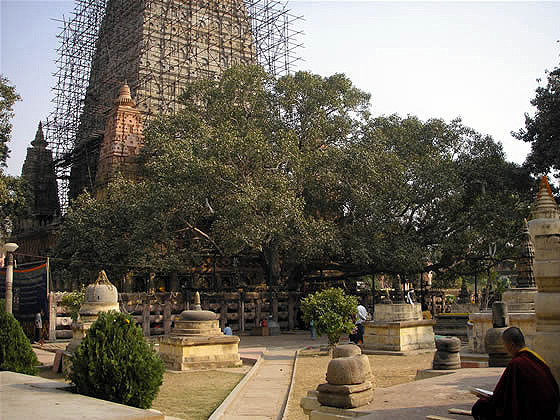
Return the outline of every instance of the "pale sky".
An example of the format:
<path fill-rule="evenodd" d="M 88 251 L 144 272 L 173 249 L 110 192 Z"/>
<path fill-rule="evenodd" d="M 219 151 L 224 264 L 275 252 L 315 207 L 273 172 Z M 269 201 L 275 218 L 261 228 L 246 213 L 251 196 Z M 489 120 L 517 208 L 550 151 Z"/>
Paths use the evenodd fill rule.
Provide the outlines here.
<path fill-rule="evenodd" d="M 509 160 L 522 163 L 529 149 L 528 145 L 512 138 L 510 133 L 524 126 L 524 112 L 534 112 L 529 102 L 534 96 L 538 78 L 546 80 L 545 70 L 560 65 L 560 2 L 483 2 L 309 1 L 291 0 L 288 5 L 294 15 L 303 15 L 305 20 L 295 24 L 306 33 L 302 39 L 305 47 L 298 52 L 303 59 L 296 68 L 326 76 L 336 73 L 345 73 L 357 87 L 372 94 L 372 110 L 374 115 L 389 114 L 416 115 L 423 119 L 461 117 L 465 124 L 503 143 Z M 15 85 L 23 100 L 16 105 L 8 173 L 19 176 L 27 148 L 34 137 L 38 122 L 45 119 L 52 109 L 55 63 L 59 23 L 53 20 L 69 14 L 73 7 L 73 1 L 27 0 L 0 0 L 0 72 Z"/>

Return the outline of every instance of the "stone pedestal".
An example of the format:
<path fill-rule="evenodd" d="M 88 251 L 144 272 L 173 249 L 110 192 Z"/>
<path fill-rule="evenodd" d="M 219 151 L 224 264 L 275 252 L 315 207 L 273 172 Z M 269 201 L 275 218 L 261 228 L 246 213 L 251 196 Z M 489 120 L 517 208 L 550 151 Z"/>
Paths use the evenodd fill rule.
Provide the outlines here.
<path fill-rule="evenodd" d="M 418 303 L 413 305 L 407 304 L 389 304 L 376 306 L 376 309 L 373 321 L 364 322 L 364 340 L 362 348 L 366 351 L 375 351 L 408 352 L 418 350 L 428 350 L 435 349 L 435 339 L 433 328 L 435 321 L 422 319 L 421 305 Z"/>
<path fill-rule="evenodd" d="M 167 369 L 181 371 L 200 369 L 212 369 L 226 367 L 237 367 L 242 365 L 238 350 L 239 337 L 226 335 L 221 332 L 219 325 L 218 315 L 213 312 L 202 310 L 200 306 L 200 297 L 197 291 L 195 298 L 194 310 L 187 310 L 182 312 L 169 336 L 159 337 L 159 353 Z"/>
<path fill-rule="evenodd" d="M 502 337 L 503 332 L 507 329 L 508 321 L 508 310 L 507 306 L 504 302 L 500 301 L 498 302 L 494 302 L 492 306 L 492 323 L 493 327 L 488 330 L 485 337 L 485 344 L 486 350 L 489 356 L 488 361 L 488 367 L 506 367 L 511 358 L 504 345 Z"/>
<path fill-rule="evenodd" d="M 452 370 L 461 368 L 460 352 L 461 346 L 461 340 L 456 337 L 443 337 L 436 339 L 436 354 L 435 352 L 432 366 L 434 370 Z"/>
<path fill-rule="evenodd" d="M 536 330 L 534 346 L 534 350 L 541 355 L 550 367 L 556 380 L 560 382 L 560 232 L 560 212 L 557 204 L 552 195 L 547 179 L 543 177 L 537 199 L 534 205 L 529 223 L 529 230 L 534 246 L 535 257 L 534 262 L 534 272 L 538 291 L 536 301 Z"/>
<path fill-rule="evenodd" d="M 211 369 L 227 367 L 237 367 L 242 365 L 238 351 L 239 337 L 222 335 L 223 336 L 205 337 L 163 337 L 159 338 L 159 353 L 167 369 L 178 371 L 182 371 L 204 369 Z"/>

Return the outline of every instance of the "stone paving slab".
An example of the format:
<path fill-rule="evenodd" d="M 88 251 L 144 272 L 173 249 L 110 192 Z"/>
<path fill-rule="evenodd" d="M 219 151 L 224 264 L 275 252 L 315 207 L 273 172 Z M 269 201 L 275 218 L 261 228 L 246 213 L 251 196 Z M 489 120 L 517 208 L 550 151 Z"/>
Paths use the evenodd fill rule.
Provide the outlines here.
<path fill-rule="evenodd" d="M 82 420 L 163 420 L 164 416 L 159 413 L 127 406 L 64 391 L 47 384 L 54 382 L 43 378 L 4 371 L 0 375 L 0 419 L 5 420 L 39 419 L 44 420 L 74 420 L 78 418 Z M 56 385 L 65 385 L 57 382 Z"/>
<path fill-rule="evenodd" d="M 360 420 L 423 420 L 429 415 L 440 416 L 456 420 L 467 419 L 467 417 L 448 413 L 448 408 L 454 408 L 470 410 L 477 398 L 469 392 L 469 387 L 478 387 L 493 390 L 505 368 L 474 368 L 472 369 L 461 369 L 452 374 L 407 383 L 385 388 L 377 388 L 374 392 L 374 399 L 369 405 L 350 410 L 343 410 L 327 407 L 321 407 L 315 418 L 321 420 L 358 418 Z"/>

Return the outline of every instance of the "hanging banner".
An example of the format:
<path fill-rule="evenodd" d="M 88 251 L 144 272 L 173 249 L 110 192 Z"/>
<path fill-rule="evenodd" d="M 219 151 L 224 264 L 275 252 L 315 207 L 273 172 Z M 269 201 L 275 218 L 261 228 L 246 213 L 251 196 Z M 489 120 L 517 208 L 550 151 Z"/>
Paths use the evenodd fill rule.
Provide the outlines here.
<path fill-rule="evenodd" d="M 35 314 L 42 311 L 48 317 L 47 272 L 47 263 L 42 263 L 39 265 L 13 270 L 13 287 L 12 285 L 13 301 L 12 308 L 14 315 L 20 315 Z M 6 275 L 6 268 L 0 268 L 0 299 L 5 299 Z"/>

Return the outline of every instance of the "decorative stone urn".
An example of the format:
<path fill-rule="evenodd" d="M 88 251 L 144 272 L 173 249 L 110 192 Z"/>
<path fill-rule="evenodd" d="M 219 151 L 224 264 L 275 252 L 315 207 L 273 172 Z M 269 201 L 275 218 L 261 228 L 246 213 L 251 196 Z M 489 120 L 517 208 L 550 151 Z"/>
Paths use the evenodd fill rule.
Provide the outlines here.
<path fill-rule="evenodd" d="M 461 368 L 460 352 L 461 346 L 461 340 L 456 337 L 438 337 L 436 340 L 436 354 L 435 352 L 432 366 L 434 370 L 452 370 Z"/>
<path fill-rule="evenodd" d="M 66 349 L 67 352 L 72 353 L 77 349 L 88 330 L 97 319 L 100 312 L 104 312 L 112 310 L 119 311 L 118 296 L 118 292 L 116 288 L 108 279 L 104 270 L 99 272 L 97 279 L 86 287 L 84 301 L 79 309 L 80 318 L 76 321 L 72 323 L 72 338 Z"/>
<path fill-rule="evenodd" d="M 169 336 L 159 337 L 159 353 L 167 368 L 171 370 L 183 371 L 197 369 L 210 369 L 226 367 L 237 367 L 242 365 L 238 350 L 239 337 L 231 335 L 224 335 L 220 329 L 218 315 L 212 311 L 202 310 L 200 302 L 200 295 L 196 291 L 194 309 L 182 311 Z"/>

